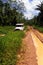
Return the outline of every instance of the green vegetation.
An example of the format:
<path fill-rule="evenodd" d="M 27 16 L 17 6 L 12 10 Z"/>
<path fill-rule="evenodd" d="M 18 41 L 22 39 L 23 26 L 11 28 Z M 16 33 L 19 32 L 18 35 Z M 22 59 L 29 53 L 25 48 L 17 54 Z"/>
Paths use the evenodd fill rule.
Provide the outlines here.
<path fill-rule="evenodd" d="M 10 31 L 13 31 L 15 27 L 13 26 L 2 26 L 4 27 L 0 26 L 0 34 L 6 34 Z"/>
<path fill-rule="evenodd" d="M 43 26 L 43 3 L 42 1 L 40 5 L 37 5 L 37 6 L 36 10 L 40 11 L 37 17 L 37 24 L 41 26 Z"/>
<path fill-rule="evenodd" d="M 34 28 L 38 30 L 43 33 L 43 27 L 35 25 L 33 25 L 33 29 Z"/>
<path fill-rule="evenodd" d="M 8 25 L 12 26 L 10 25 L 14 25 L 18 22 L 24 22 L 25 18 L 23 14 L 23 12 L 25 9 L 24 3 L 23 2 L 18 0 L 18 3 L 17 0 L 14 1 L 14 2 L 11 1 L 13 0 L 6 0 L 8 1 L 4 3 L 2 2 L 4 1 L 0 0 L 0 25 L 4 26 Z M 16 5 L 14 6 L 12 6 L 12 3 L 13 3 L 13 5 Z"/>
<path fill-rule="evenodd" d="M 14 27 L 7 27 L 6 25 L 5 27 L 0 27 L 0 28 L 2 28 L 0 29 L 3 32 L 3 28 L 6 31 L 4 33 L 6 32 L 6 35 L 2 37 L 2 36 L 0 36 L 0 65 L 16 65 L 16 62 L 17 62 L 17 55 L 20 50 L 20 49 L 22 45 L 22 39 L 24 37 L 24 32 L 23 31 L 14 31 Z M 2 30 L 1 29 L 2 29 Z"/>

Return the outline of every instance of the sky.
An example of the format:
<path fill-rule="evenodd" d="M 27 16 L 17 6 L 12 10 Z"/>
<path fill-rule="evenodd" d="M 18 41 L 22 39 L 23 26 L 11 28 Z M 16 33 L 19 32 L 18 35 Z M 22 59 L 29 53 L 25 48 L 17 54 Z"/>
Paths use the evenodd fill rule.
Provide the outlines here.
<path fill-rule="evenodd" d="M 37 5 L 39 5 L 43 0 L 22 0 L 23 3 L 24 1 L 25 9 L 26 7 L 26 12 L 24 12 L 24 16 L 29 19 L 31 19 L 36 15 L 38 15 L 39 11 L 35 10 L 36 7 L 37 9 Z M 14 1 L 16 0 L 11 0 Z M 7 0 L 3 0 L 5 1 Z M 20 1 L 21 1 L 21 0 L 20 0 Z"/>
<path fill-rule="evenodd" d="M 34 9 L 38 7 L 36 6 L 39 5 L 43 0 L 21 0 L 23 1 L 26 8 L 26 12 L 23 14 L 27 17 L 29 18 L 27 19 L 30 19 L 34 17 L 36 15 L 38 15 L 39 11 L 38 11 Z"/>

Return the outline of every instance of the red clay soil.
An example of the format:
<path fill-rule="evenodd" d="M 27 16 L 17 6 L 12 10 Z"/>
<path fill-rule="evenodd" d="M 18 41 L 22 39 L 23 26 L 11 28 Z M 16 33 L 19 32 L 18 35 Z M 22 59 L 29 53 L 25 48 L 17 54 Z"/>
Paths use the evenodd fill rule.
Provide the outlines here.
<path fill-rule="evenodd" d="M 26 34 L 26 37 L 23 39 L 23 43 L 25 47 L 25 50 L 23 54 L 20 58 L 18 62 L 17 61 L 17 65 L 39 65 L 37 63 L 37 59 L 36 50 L 31 36 L 31 32 L 29 30 Z"/>

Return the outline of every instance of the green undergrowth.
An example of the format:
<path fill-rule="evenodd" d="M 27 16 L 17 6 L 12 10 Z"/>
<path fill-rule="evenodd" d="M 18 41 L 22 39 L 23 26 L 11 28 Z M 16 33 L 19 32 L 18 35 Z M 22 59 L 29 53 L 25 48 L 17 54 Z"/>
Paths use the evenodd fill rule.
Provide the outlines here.
<path fill-rule="evenodd" d="M 0 34 L 6 34 L 10 31 L 13 31 L 15 27 L 13 26 L 0 26 Z"/>
<path fill-rule="evenodd" d="M 7 31 L 8 31 L 6 35 L 4 37 L 0 37 L 0 65 L 16 65 L 17 59 L 17 55 L 21 48 L 22 44 L 22 39 L 24 36 L 24 32 L 22 31 L 18 31 L 10 30 L 8 27 Z M 5 28 L 4 30 L 6 31 Z"/>
<path fill-rule="evenodd" d="M 38 30 L 43 33 L 43 27 L 39 26 L 35 26 L 35 25 L 32 27 Z"/>
<path fill-rule="evenodd" d="M 25 25 L 24 27 L 24 31 L 27 31 L 25 32 L 29 31 L 28 25 Z"/>

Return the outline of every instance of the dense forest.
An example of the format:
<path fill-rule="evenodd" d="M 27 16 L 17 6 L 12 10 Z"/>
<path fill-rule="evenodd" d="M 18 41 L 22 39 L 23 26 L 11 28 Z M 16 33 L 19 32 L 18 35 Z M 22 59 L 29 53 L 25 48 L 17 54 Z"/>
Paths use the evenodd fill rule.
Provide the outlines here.
<path fill-rule="evenodd" d="M 0 1 L 0 25 L 14 25 L 18 22 L 24 22 L 25 19 L 23 13 L 25 11 L 25 7 L 23 2 L 18 0 L 18 2 L 16 1 L 12 2 L 14 1 L 9 0 L 6 2 L 5 3 L 1 0 Z M 13 3 L 13 4 L 12 5 L 12 3 Z"/>

